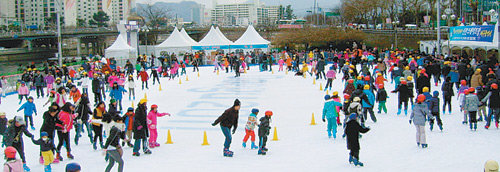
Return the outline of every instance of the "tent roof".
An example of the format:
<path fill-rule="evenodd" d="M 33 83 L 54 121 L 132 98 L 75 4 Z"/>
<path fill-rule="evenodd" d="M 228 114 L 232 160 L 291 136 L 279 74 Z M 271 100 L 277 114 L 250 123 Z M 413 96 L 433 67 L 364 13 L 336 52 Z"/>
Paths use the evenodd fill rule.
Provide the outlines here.
<path fill-rule="evenodd" d="M 237 40 L 233 43 L 236 45 L 248 45 L 265 44 L 270 44 L 270 42 L 264 39 L 255 29 L 252 25 L 249 25 L 247 29 L 243 35 Z"/>
<path fill-rule="evenodd" d="M 217 27 L 215 28 L 217 32 L 225 41 L 233 43 L 232 41 L 231 41 L 226 37 L 224 35 L 220 30 L 219 27 Z"/>
<path fill-rule="evenodd" d="M 199 42 L 201 45 L 202 46 L 207 46 L 224 45 L 229 45 L 234 44 L 230 41 L 226 39 L 228 38 L 222 38 L 221 36 L 213 26 L 212 26 L 210 30 L 204 38 Z"/>
<path fill-rule="evenodd" d="M 106 51 L 119 50 L 135 50 L 135 48 L 134 48 L 129 45 L 128 44 L 125 39 L 125 35 L 121 34 L 120 34 L 112 45 L 106 49 Z"/>
<path fill-rule="evenodd" d="M 181 33 L 181 34 L 184 38 L 185 39 L 193 45 L 193 46 L 198 45 L 200 44 L 197 42 L 188 35 L 184 28 L 182 28 Z"/>
<path fill-rule="evenodd" d="M 184 38 L 177 28 L 174 29 L 174 30 L 167 39 L 160 44 L 155 47 L 187 47 L 194 46 L 192 43 Z"/>

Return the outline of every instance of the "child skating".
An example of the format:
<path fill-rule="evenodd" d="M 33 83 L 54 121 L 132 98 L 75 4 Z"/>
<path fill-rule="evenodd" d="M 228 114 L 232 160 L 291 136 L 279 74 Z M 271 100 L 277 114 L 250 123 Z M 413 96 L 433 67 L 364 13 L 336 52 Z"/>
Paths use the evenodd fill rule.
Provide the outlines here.
<path fill-rule="evenodd" d="M 347 143 L 347 147 L 350 151 L 349 156 L 349 163 L 354 163 L 355 166 L 364 166 L 364 164 L 363 163 L 359 161 L 359 153 L 360 147 L 359 143 L 360 133 L 365 133 L 367 132 L 371 129 L 366 127 L 361 126 L 357 120 L 357 118 L 358 114 L 354 113 L 352 113 L 349 117 L 349 121 L 346 123 L 344 133 L 347 137 L 346 141 Z"/>
<path fill-rule="evenodd" d="M 147 120 L 147 124 L 150 132 L 149 145 L 150 148 L 159 147 L 160 145 L 157 141 L 157 135 L 158 137 L 157 128 L 157 117 L 170 116 L 170 114 L 168 113 L 159 113 L 158 110 L 158 106 L 155 104 L 153 104 L 149 113 L 148 112 Z"/>
<path fill-rule="evenodd" d="M 267 136 L 269 135 L 271 127 L 270 126 L 270 120 L 273 114 L 273 112 L 271 111 L 266 111 L 264 117 L 260 118 L 259 133 L 258 132 L 259 138 L 259 146 L 258 155 L 266 155 L 266 154 L 268 150 L 266 146 L 267 140 Z"/>
<path fill-rule="evenodd" d="M 413 121 L 417 131 L 416 134 L 416 141 L 418 146 L 423 148 L 427 148 L 428 146 L 427 141 L 426 143 L 425 127 L 425 123 L 427 118 L 433 119 L 430 114 L 429 111 L 427 104 L 423 101 L 425 101 L 425 95 L 421 94 L 417 96 L 417 101 L 413 108 L 410 118 L 409 122 L 411 125 Z"/>
<path fill-rule="evenodd" d="M 255 145 L 255 134 L 254 130 L 257 124 L 257 116 L 259 112 L 259 110 L 255 108 L 254 108 L 248 118 L 248 120 L 245 129 L 245 134 L 242 145 L 245 149 L 246 147 L 246 143 L 250 137 L 252 143 L 251 148 L 252 149 L 256 149 L 259 147 Z"/>
<path fill-rule="evenodd" d="M 323 123 L 327 121 L 327 129 L 328 137 L 331 138 L 333 137 L 335 140 L 336 136 L 337 130 L 337 125 L 336 120 L 338 117 L 339 112 L 337 109 L 337 107 L 342 107 L 342 105 L 340 102 L 332 100 L 330 96 L 331 95 L 325 95 L 324 99 L 325 99 L 326 102 L 324 104 L 322 116 Z"/>
<path fill-rule="evenodd" d="M 33 143 L 37 145 L 40 145 L 40 150 L 43 158 L 44 170 L 46 172 L 50 172 L 52 171 L 51 166 L 55 159 L 53 151 L 55 150 L 55 146 L 53 142 L 54 141 L 50 139 L 47 132 L 41 132 L 40 136 L 41 138 L 37 140 L 34 139 L 34 137 L 31 138 Z"/>

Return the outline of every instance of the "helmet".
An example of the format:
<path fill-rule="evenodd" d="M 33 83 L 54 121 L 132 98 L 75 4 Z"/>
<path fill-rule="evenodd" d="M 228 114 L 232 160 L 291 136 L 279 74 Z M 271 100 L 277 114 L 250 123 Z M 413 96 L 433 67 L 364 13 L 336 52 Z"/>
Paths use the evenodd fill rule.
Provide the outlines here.
<path fill-rule="evenodd" d="M 86 72 L 81 73 L 84 75 L 85 75 L 88 73 Z"/>
<path fill-rule="evenodd" d="M 338 91 L 334 91 L 332 94 L 332 96 L 338 96 Z"/>
<path fill-rule="evenodd" d="M 467 90 L 471 93 L 474 93 L 475 92 L 475 88 L 473 87 L 471 87 Z"/>
<path fill-rule="evenodd" d="M 413 80 L 413 77 L 412 76 L 408 76 L 407 79 L 409 81 Z"/>
<path fill-rule="evenodd" d="M 353 70 L 349 70 L 349 73 L 354 73 L 354 71 Z"/>
<path fill-rule="evenodd" d="M 4 151 L 4 153 L 7 158 L 15 158 L 16 156 L 17 151 L 14 147 L 11 146 L 7 147 Z"/>
<path fill-rule="evenodd" d="M 400 82 L 402 85 L 406 85 L 408 83 L 406 82 L 408 81 L 404 80 Z"/>
<path fill-rule="evenodd" d="M 358 97 L 356 97 L 352 100 L 355 102 L 359 102 L 360 100 L 360 98 Z"/>
<path fill-rule="evenodd" d="M 41 131 L 40 137 L 48 136 L 48 133 L 44 131 L 42 133 Z"/>
<path fill-rule="evenodd" d="M 477 70 L 476 68 L 476 72 L 481 72 L 481 69 L 479 67 Z"/>
<path fill-rule="evenodd" d="M 382 76 L 382 74 L 381 73 L 377 73 L 377 76 Z"/>
<path fill-rule="evenodd" d="M 109 74 L 109 71 L 105 71 L 105 74 Z"/>
<path fill-rule="evenodd" d="M 467 83 L 467 81 L 466 80 L 462 80 L 460 81 L 461 85 L 466 85 Z"/>
<path fill-rule="evenodd" d="M 353 79 L 349 79 L 348 82 L 348 83 L 353 84 L 354 82 L 354 80 Z"/>
<path fill-rule="evenodd" d="M 95 78 L 96 77 L 99 75 L 96 73 L 93 74 Z"/>
<path fill-rule="evenodd" d="M 254 108 L 250 111 L 255 114 L 259 112 L 259 110 L 255 108 Z"/>
<path fill-rule="evenodd" d="M 329 100 L 331 98 L 330 95 L 325 95 L 324 98 L 325 100 Z"/>
<path fill-rule="evenodd" d="M 144 98 L 140 100 L 139 104 L 142 104 L 147 103 L 147 99 Z"/>
<path fill-rule="evenodd" d="M 72 81 L 70 80 L 66 81 L 69 83 L 72 83 Z"/>
<path fill-rule="evenodd" d="M 494 84 L 491 84 L 491 88 L 494 89 L 498 89 L 498 85 L 496 83 L 492 83 Z"/>
<path fill-rule="evenodd" d="M 425 95 L 421 94 L 419 94 L 417 98 L 417 102 L 422 103 L 424 101 L 425 101 L 426 98 Z"/>
<path fill-rule="evenodd" d="M 406 65 L 405 70 L 409 70 L 410 69 L 408 65 L 407 67 Z"/>
<path fill-rule="evenodd" d="M 345 94 L 344 97 L 344 99 L 350 99 L 350 95 L 349 94 Z"/>
<path fill-rule="evenodd" d="M 401 78 L 398 80 L 402 81 L 407 80 L 403 77 L 399 77 Z"/>
<path fill-rule="evenodd" d="M 465 91 L 464 89 L 464 94 L 467 95 L 471 92 L 467 89 Z"/>
<path fill-rule="evenodd" d="M 350 63 L 348 62 L 346 62 L 345 65 L 350 65 Z"/>
<path fill-rule="evenodd" d="M 364 90 L 366 90 L 370 89 L 370 86 L 368 85 L 364 85 L 363 89 L 364 87 Z"/>
<path fill-rule="evenodd" d="M 365 76 L 364 79 L 366 81 L 370 81 L 371 80 L 370 76 Z"/>
<path fill-rule="evenodd" d="M 497 162 L 494 160 L 489 160 L 485 163 L 484 168 L 484 169 L 486 172 L 490 172 L 497 171 L 499 170 L 499 166 L 498 162 Z"/>
<path fill-rule="evenodd" d="M 379 84 L 378 87 L 380 89 L 384 88 L 384 84 Z"/>
<path fill-rule="evenodd" d="M 357 76 L 357 80 L 362 80 L 364 78 L 361 76 Z"/>
<path fill-rule="evenodd" d="M 350 65 L 350 68 L 355 68 L 355 66 L 354 65 Z"/>
<path fill-rule="evenodd" d="M 271 111 L 266 111 L 265 114 L 265 116 L 272 116 L 273 114 L 273 112 Z"/>
<path fill-rule="evenodd" d="M 429 87 L 423 87 L 422 92 L 429 92 Z"/>
<path fill-rule="evenodd" d="M 133 113 L 134 109 L 135 108 L 130 107 L 126 110 L 129 112 L 132 111 Z"/>
<path fill-rule="evenodd" d="M 151 104 L 151 109 L 154 109 L 159 107 L 155 104 L 153 104 L 152 106 Z"/>

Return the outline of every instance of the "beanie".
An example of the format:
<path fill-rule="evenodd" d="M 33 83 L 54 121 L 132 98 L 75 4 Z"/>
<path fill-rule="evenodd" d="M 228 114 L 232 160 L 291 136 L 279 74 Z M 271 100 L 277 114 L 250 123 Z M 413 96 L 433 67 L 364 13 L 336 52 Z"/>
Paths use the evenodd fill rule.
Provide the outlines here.
<path fill-rule="evenodd" d="M 240 102 L 238 99 L 235 99 L 233 106 L 233 107 L 236 106 L 240 106 L 241 103 Z"/>

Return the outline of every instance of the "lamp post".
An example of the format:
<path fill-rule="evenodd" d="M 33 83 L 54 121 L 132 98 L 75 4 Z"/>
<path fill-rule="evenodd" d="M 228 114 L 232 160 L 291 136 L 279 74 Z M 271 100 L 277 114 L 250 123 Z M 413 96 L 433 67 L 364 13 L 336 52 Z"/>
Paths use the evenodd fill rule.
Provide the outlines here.
<path fill-rule="evenodd" d="M 491 16 L 492 21 L 495 21 L 496 25 L 494 26 L 497 26 L 499 18 L 499 16 L 498 12 L 493 9 L 492 8 L 489 12 Z M 497 47 L 497 58 L 500 57 L 500 44 L 498 44 Z M 496 6 L 497 4 L 497 10 L 499 6 L 500 6 L 498 2 L 495 2 Z M 498 35 L 494 35 L 497 36 L 498 38 Z"/>
<path fill-rule="evenodd" d="M 57 1 L 56 3 L 57 7 L 56 14 L 57 33 L 58 47 L 58 63 L 61 68 L 62 66 L 62 42 L 61 31 L 60 14 L 61 11 L 60 6 L 61 6 L 60 1 Z"/>
<path fill-rule="evenodd" d="M 437 3 L 437 17 L 436 15 L 437 21 L 437 54 L 436 58 L 437 57 L 441 55 L 441 40 L 440 23 L 440 17 L 441 7 L 441 3 L 440 1 L 442 0 L 438 0 Z"/>
<path fill-rule="evenodd" d="M 397 35 L 398 37 L 397 32 L 397 25 L 401 22 L 397 21 L 393 21 L 392 23 L 394 31 L 395 31 L 395 47 L 393 47 L 397 49 L 398 45 L 398 41 L 397 38 L 398 40 Z"/>
<path fill-rule="evenodd" d="M 146 52 L 143 54 L 146 54 L 147 57 L 148 51 L 148 32 L 150 32 L 149 28 L 146 26 L 141 29 L 140 30 L 140 31 L 145 33 L 146 41 L 146 45 L 145 49 L 146 47 Z"/>
<path fill-rule="evenodd" d="M 440 17 L 444 20 L 447 20 L 448 28 L 448 40 L 447 44 L 448 48 L 448 56 L 452 55 L 451 54 L 450 41 L 450 25 L 451 27 L 450 22 L 451 20 L 455 20 L 456 19 L 456 15 L 452 14 L 453 12 L 451 8 L 447 8 L 446 10 L 445 8 L 445 14 L 444 14 Z"/>

